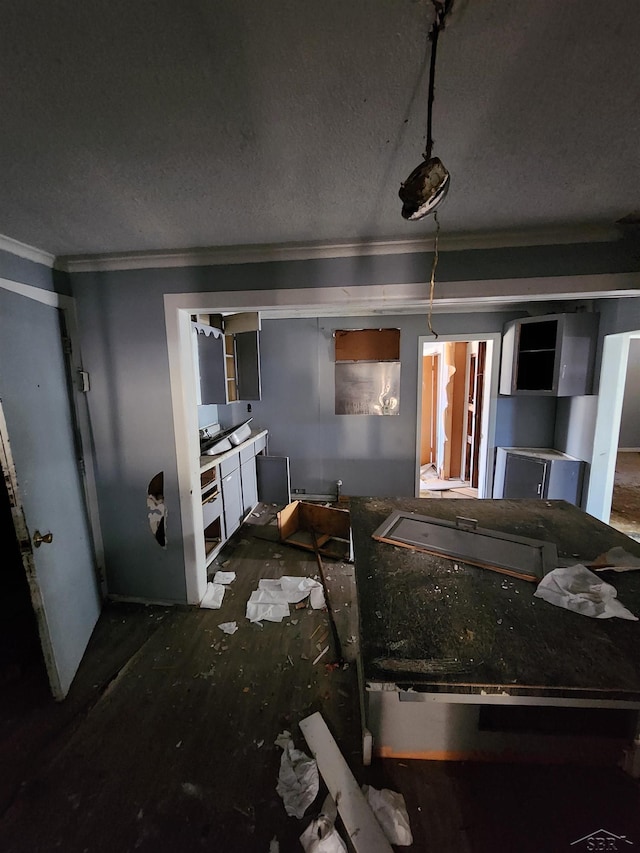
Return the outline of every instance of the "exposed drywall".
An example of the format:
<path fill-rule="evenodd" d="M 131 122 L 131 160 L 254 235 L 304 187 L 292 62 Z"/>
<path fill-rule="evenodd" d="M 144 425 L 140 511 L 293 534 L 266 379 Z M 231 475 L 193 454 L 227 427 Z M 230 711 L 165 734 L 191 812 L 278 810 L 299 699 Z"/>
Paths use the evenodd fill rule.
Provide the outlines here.
<path fill-rule="evenodd" d="M 631 339 L 629 346 L 629 353 L 620 427 L 619 444 L 620 449 L 630 448 L 636 449 L 640 448 L 640 339 Z"/>
<path fill-rule="evenodd" d="M 164 499 L 164 472 L 160 472 L 153 477 L 148 486 L 147 501 L 148 520 L 151 531 L 156 540 L 161 547 L 166 548 L 167 534 L 167 508 Z"/>

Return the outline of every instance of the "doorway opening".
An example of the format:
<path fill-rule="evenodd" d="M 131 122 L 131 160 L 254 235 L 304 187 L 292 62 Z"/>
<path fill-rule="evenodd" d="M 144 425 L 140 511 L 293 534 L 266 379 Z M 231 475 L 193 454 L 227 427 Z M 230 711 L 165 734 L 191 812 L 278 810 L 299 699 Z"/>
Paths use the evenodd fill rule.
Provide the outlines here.
<path fill-rule="evenodd" d="M 632 538 L 640 538 L 640 524 L 636 521 L 640 504 L 640 465 L 635 464 L 640 454 L 640 428 L 638 424 L 638 383 L 640 379 L 640 330 L 609 335 L 604 338 L 598 393 L 598 403 L 586 508 L 587 513 L 615 527 L 621 520 L 627 535 L 634 534 Z M 626 504 L 631 516 L 630 524 L 618 517 L 620 506 Z"/>
<path fill-rule="evenodd" d="M 3 698 L 0 710 L 2 717 L 23 712 L 50 694 L 35 613 L 33 608 L 27 579 L 14 526 L 9 495 L 4 476 L 0 478 L 0 533 L 4 547 L 3 591 L 0 609 L 0 685 Z"/>
<path fill-rule="evenodd" d="M 640 338 L 630 338 L 622 403 L 620 427 L 618 437 L 609 525 L 640 542 Z"/>
<path fill-rule="evenodd" d="M 493 464 L 493 449 L 498 360 L 494 356 L 494 344 L 499 343 L 499 335 L 444 336 L 438 339 L 420 338 L 419 346 L 416 496 L 434 498 L 482 498 L 490 495 Z"/>

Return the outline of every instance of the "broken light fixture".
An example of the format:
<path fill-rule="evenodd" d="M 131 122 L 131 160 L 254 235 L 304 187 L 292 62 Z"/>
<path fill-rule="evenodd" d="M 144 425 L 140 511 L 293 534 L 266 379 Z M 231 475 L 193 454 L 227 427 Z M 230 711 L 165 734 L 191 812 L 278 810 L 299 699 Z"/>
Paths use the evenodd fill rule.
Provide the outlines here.
<path fill-rule="evenodd" d="M 432 43 L 429 79 L 427 134 L 426 147 L 423 156 L 424 162 L 414 169 L 398 191 L 403 204 L 402 215 L 407 220 L 419 220 L 432 213 L 445 197 L 449 189 L 450 175 L 440 159 L 432 156 L 433 141 L 432 136 L 432 111 L 434 95 L 434 82 L 437 45 L 439 33 L 444 28 L 446 19 L 452 8 L 454 0 L 432 0 L 435 10 L 435 18 L 429 33 L 429 39 Z"/>

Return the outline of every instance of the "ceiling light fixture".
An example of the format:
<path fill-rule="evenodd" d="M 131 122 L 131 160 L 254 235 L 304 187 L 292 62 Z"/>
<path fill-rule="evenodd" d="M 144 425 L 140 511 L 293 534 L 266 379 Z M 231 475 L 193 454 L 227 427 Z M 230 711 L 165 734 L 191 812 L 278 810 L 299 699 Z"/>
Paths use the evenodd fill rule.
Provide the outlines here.
<path fill-rule="evenodd" d="M 424 160 L 401 185 L 399 196 L 403 203 L 402 216 L 406 219 L 414 221 L 419 220 L 432 213 L 445 197 L 449 189 L 450 175 L 440 159 L 432 156 L 433 141 L 432 134 L 432 112 L 434 96 L 434 84 L 437 44 L 439 33 L 444 29 L 446 20 L 453 6 L 454 0 L 431 0 L 435 9 L 435 17 L 428 36 L 431 43 L 431 56 L 429 78 L 427 132 L 426 147 L 423 156 Z"/>

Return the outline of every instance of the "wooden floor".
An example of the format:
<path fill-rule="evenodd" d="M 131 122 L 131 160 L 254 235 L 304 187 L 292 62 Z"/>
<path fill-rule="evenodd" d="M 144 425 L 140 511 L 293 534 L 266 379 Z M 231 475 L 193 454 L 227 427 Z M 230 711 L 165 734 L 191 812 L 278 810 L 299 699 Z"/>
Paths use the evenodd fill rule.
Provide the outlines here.
<path fill-rule="evenodd" d="M 129 851 L 187 853 L 194 851 L 268 851 L 271 839 L 278 838 L 281 852 L 302 850 L 297 838 L 321 801 L 323 791 L 303 822 L 287 817 L 276 789 L 280 752 L 273 742 L 282 729 L 291 730 L 297 747 L 306 748 L 297 724 L 307 714 L 321 710 L 358 782 L 394 789 L 405 794 L 417 851 L 538 851 L 579 850 L 570 843 L 601 828 L 640 845 L 639 786 L 616 768 L 384 761 L 362 767 L 353 637 L 356 633 L 352 565 L 324 561 L 347 668 L 331 668 L 333 651 L 314 666 L 319 639 L 329 633 L 328 613 L 302 609 L 280 624 L 251 625 L 244 617 L 246 600 L 260 578 L 317 574 L 314 556 L 278 543 L 272 507 L 261 507 L 219 557 L 218 563 L 238 574 L 220 610 L 115 604 L 105 607 L 68 699 L 58 705 L 49 698 L 39 662 L 25 663 L 2 683 L 0 710 L 0 849 L 6 853 Z M 223 635 L 217 625 L 236 619 L 240 629 L 232 636 Z"/>
<path fill-rule="evenodd" d="M 610 525 L 623 532 L 630 537 L 640 541 L 640 452 L 619 452 L 617 455 L 613 489 Z"/>

